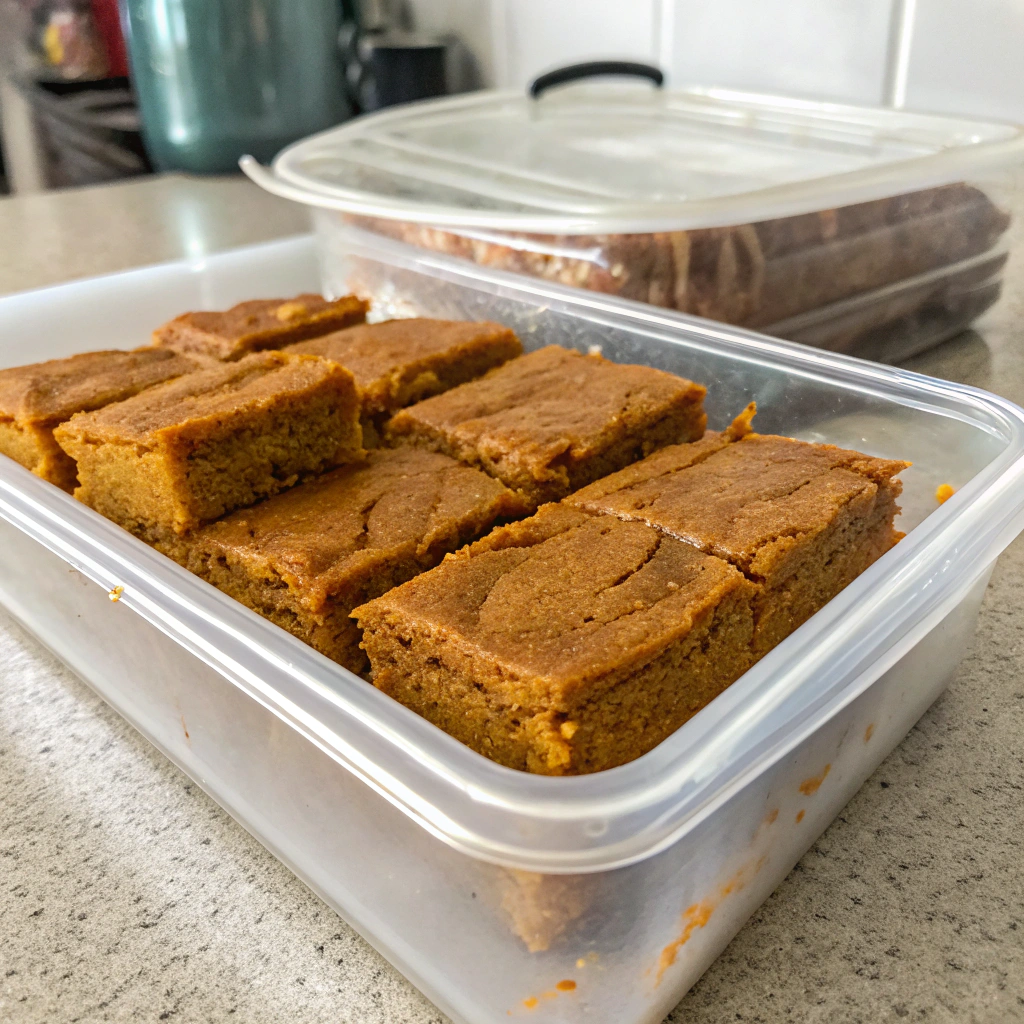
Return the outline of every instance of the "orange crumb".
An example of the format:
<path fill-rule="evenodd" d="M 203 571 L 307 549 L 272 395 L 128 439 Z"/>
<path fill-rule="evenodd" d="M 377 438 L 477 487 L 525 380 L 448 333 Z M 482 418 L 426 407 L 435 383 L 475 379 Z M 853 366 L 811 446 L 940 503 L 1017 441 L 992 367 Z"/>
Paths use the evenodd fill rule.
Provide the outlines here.
<path fill-rule="evenodd" d="M 122 595 L 124 590 L 123 586 L 117 586 L 108 592 L 108 596 L 111 601 L 115 603 L 119 601 Z"/>
<path fill-rule="evenodd" d="M 945 502 L 954 495 L 955 491 L 951 485 L 947 484 L 942 484 L 936 489 L 935 496 L 938 503 L 941 504 Z"/>
<path fill-rule="evenodd" d="M 565 979 L 560 981 L 556 985 L 556 989 L 563 992 L 570 992 L 575 990 L 577 986 L 576 982 L 571 979 Z"/>
<path fill-rule="evenodd" d="M 294 301 L 284 303 L 276 308 L 275 313 L 276 318 L 282 322 L 287 322 L 302 316 L 308 312 L 306 305 L 300 302 Z"/>
<path fill-rule="evenodd" d="M 796 822 L 799 823 L 802 821 L 805 815 L 805 810 L 801 809 L 796 816 Z"/>
<path fill-rule="evenodd" d="M 577 722 L 570 721 L 566 721 L 561 724 L 559 731 L 564 739 L 569 740 L 574 736 L 579 727 Z"/>
<path fill-rule="evenodd" d="M 725 432 L 732 440 L 738 440 L 751 433 L 752 429 L 751 424 L 753 419 L 756 414 L 756 403 L 751 402 L 732 422 Z"/>
<path fill-rule="evenodd" d="M 807 796 L 815 794 L 829 774 L 831 768 L 831 764 L 826 764 L 825 768 L 820 776 L 810 778 L 801 783 L 799 787 L 800 792 Z"/>
<path fill-rule="evenodd" d="M 582 969 L 586 967 L 586 960 L 583 958 L 578 958 L 576 962 L 577 968 Z"/>
<path fill-rule="evenodd" d="M 529 997 L 523 1000 L 523 1005 L 528 1009 L 533 1009 L 539 1004 L 539 1000 L 535 997 Z"/>
<path fill-rule="evenodd" d="M 764 819 L 767 824 L 773 824 L 777 820 L 779 813 L 779 809 L 775 808 L 768 813 Z"/>
<path fill-rule="evenodd" d="M 874 732 L 875 724 L 871 722 L 867 727 L 865 731 L 864 738 L 865 743 L 869 742 Z"/>

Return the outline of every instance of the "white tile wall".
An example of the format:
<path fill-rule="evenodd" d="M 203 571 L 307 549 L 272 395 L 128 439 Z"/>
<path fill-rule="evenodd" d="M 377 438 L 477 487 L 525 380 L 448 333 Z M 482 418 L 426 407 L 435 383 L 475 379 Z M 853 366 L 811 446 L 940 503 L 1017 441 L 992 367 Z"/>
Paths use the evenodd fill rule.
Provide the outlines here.
<path fill-rule="evenodd" d="M 677 0 L 674 13 L 671 78 L 675 85 L 696 84 L 717 85 L 869 103 L 881 101 L 889 40 L 891 16 L 891 0 Z"/>
<path fill-rule="evenodd" d="M 562 64 L 601 57 L 626 57 L 660 64 L 673 84 L 713 84 L 867 103 L 882 103 L 886 93 L 894 21 L 901 8 L 912 12 L 905 106 L 1024 121 L 1024 0 L 409 0 L 417 26 L 432 32 L 454 31 L 473 53 L 481 85 L 522 88 L 538 73 Z"/>
<path fill-rule="evenodd" d="M 496 10 L 495 26 L 497 31 L 504 34 L 504 60 L 496 60 L 496 79 L 499 85 L 522 89 L 539 73 L 559 66 L 596 58 L 615 57 L 651 62 L 657 58 L 656 9 L 661 5 L 654 0 L 491 0 Z"/>
<path fill-rule="evenodd" d="M 906 107 L 952 112 L 1024 122 L 1024 0 L 917 0 L 908 68 Z"/>

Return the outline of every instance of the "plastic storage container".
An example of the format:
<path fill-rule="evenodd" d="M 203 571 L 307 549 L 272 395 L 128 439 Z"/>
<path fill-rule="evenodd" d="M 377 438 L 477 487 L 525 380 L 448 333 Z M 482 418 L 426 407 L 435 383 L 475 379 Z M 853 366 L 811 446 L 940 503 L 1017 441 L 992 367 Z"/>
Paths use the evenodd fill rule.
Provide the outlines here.
<path fill-rule="evenodd" d="M 0 601 L 457 1021 L 484 1024 L 518 1020 L 628 1024 L 660 1021 L 942 690 L 967 649 L 993 561 L 1024 525 L 1024 411 L 993 395 L 604 296 L 492 271 L 357 233 L 345 241 L 344 273 L 391 297 L 379 311 L 494 318 L 514 326 L 529 349 L 551 341 L 682 372 L 708 384 L 711 425 L 720 426 L 751 398 L 760 404 L 759 428 L 914 460 L 905 475 L 904 540 L 668 740 L 632 764 L 589 776 L 556 779 L 518 773 L 488 761 L 13 462 L 0 457 Z M 286 294 L 317 286 L 314 242 L 305 238 L 0 299 L 0 362 L 5 365 L 145 340 L 152 326 L 189 307 L 221 308 L 246 297 Z M 941 508 L 933 495 L 940 482 L 959 489 Z M 342 265 L 328 257 L 329 285 Z"/>
<path fill-rule="evenodd" d="M 532 96 L 492 91 L 410 106 L 365 118 L 296 144 L 277 156 L 269 172 L 248 161 L 246 171 L 265 188 L 320 209 L 325 234 L 349 221 L 411 244 L 490 266 L 687 312 L 828 348 L 890 361 L 907 357 L 963 328 L 998 298 L 1008 216 L 999 205 L 1001 183 L 1024 159 L 1024 133 L 1018 126 L 716 90 L 660 90 L 643 83 L 574 85 L 548 92 L 549 78 L 534 83 Z M 645 74 L 661 81 L 656 69 L 599 63 L 555 74 L 558 80 L 614 70 Z"/>

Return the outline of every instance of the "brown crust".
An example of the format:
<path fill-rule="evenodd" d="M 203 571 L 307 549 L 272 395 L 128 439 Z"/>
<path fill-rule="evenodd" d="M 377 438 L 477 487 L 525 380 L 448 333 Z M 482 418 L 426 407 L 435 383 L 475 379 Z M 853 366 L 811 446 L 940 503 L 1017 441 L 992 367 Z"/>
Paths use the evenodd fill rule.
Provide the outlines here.
<path fill-rule="evenodd" d="M 184 313 L 158 328 L 153 332 L 153 345 L 192 354 L 199 354 L 223 360 L 236 360 L 254 352 L 279 348 L 363 322 L 369 307 L 368 303 L 351 294 L 332 301 L 312 293 L 303 293 L 291 299 L 262 299 L 243 302 L 225 311 L 201 311 Z"/>

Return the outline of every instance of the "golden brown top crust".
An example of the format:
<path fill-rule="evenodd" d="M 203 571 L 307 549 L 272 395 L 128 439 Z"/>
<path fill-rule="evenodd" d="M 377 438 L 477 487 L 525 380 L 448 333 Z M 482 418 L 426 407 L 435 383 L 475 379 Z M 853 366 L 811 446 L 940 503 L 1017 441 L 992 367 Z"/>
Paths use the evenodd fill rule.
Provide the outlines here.
<path fill-rule="evenodd" d="M 319 356 L 339 362 L 352 372 L 363 395 L 364 404 L 369 412 L 394 411 L 423 396 L 424 389 L 417 394 L 418 376 L 437 364 L 439 360 L 452 361 L 485 351 L 494 353 L 491 365 L 495 366 L 522 353 L 522 347 L 518 339 L 510 329 L 494 322 L 470 322 L 415 318 L 360 325 L 288 347 L 289 352 Z"/>
<path fill-rule="evenodd" d="M 132 398 L 93 412 L 78 414 L 58 430 L 58 434 L 81 435 L 99 442 L 153 444 L 169 433 L 201 439 L 233 414 L 248 411 L 254 412 L 326 384 L 337 389 L 341 401 L 357 405 L 355 385 L 350 373 L 336 364 L 312 357 L 286 355 L 278 351 L 252 354 L 237 362 L 218 364 L 152 388 Z"/>
<path fill-rule="evenodd" d="M 664 449 L 641 462 L 598 481 L 565 500 L 582 508 L 644 522 L 727 560 L 755 578 L 765 578 L 800 540 L 817 534 L 834 521 L 841 508 L 857 496 L 884 487 L 895 497 L 902 485 L 892 478 L 910 464 L 902 461 L 875 458 L 829 445 L 813 444 L 778 436 L 749 434 L 734 442 L 728 433 L 706 436 L 701 442 Z"/>
<path fill-rule="evenodd" d="M 598 683 L 610 673 L 645 663 L 686 634 L 730 592 L 752 588 L 732 566 L 643 525 L 606 516 L 591 516 L 563 503 L 546 505 L 532 518 L 493 531 L 484 539 L 450 556 L 439 566 L 355 611 L 356 618 L 394 614 L 441 640 L 478 654 L 482 651 L 519 676 L 533 677 L 545 701 L 558 702 L 580 686 Z"/>
<path fill-rule="evenodd" d="M 262 349 L 275 348 L 362 322 L 369 307 L 368 303 L 351 295 L 332 301 L 311 293 L 303 293 L 291 299 L 262 299 L 243 302 L 225 311 L 201 311 L 182 314 L 154 331 L 152 343 L 186 352 L 200 352 L 220 359 L 231 360 Z"/>
<path fill-rule="evenodd" d="M 196 533 L 195 550 L 202 554 L 227 550 L 257 578 L 277 578 L 296 591 L 313 612 L 319 610 L 325 599 L 385 557 L 424 557 L 440 545 L 443 552 L 459 535 L 462 524 L 479 519 L 479 529 L 484 529 L 498 516 L 522 514 L 521 502 L 498 481 L 443 455 L 412 448 L 369 451 L 366 461 L 338 469 L 272 498 L 252 508 L 238 511 Z"/>
<path fill-rule="evenodd" d="M 415 429 L 417 422 L 445 431 L 494 455 L 515 449 L 524 462 L 546 463 L 567 453 L 571 458 L 584 458 L 592 451 L 601 450 L 610 431 L 616 433 L 646 419 L 681 397 L 698 406 L 707 392 L 703 386 L 668 373 L 644 366 L 612 363 L 598 355 L 585 355 L 553 344 L 511 361 L 482 377 L 395 414 L 386 430 L 397 436 Z"/>
<path fill-rule="evenodd" d="M 53 425 L 68 419 L 75 413 L 95 410 L 131 397 L 151 386 L 193 371 L 199 366 L 196 362 L 168 349 L 143 348 L 132 351 L 98 351 L 0 371 L 0 420 L 12 420 L 19 424 Z"/>

